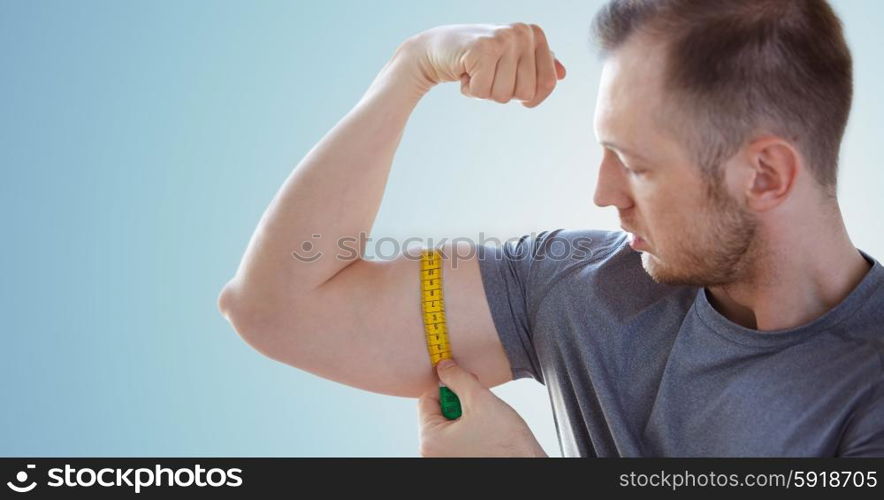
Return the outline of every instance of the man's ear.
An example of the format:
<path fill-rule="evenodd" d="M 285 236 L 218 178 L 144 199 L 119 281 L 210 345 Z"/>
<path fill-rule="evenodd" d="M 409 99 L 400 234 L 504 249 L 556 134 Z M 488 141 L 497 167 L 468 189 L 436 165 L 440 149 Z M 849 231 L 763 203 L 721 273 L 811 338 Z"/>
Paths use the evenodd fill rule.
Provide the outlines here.
<path fill-rule="evenodd" d="M 794 188 L 798 173 L 803 167 L 803 161 L 798 151 L 788 142 L 779 137 L 773 136 L 766 136 L 756 139 L 749 143 L 745 150 L 750 182 L 745 193 L 748 206 L 756 211 L 765 211 L 773 208 L 785 201 Z"/>

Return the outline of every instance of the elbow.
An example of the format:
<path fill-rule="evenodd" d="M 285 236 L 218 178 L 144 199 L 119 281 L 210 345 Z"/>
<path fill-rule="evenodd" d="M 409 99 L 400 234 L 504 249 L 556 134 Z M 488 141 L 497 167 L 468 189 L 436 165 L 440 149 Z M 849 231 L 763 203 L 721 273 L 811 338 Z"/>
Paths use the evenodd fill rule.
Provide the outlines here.
<path fill-rule="evenodd" d="M 228 321 L 239 336 L 245 343 L 261 354 L 272 359 L 283 361 L 280 355 L 284 350 L 278 337 L 280 326 L 278 315 L 269 307 L 255 304 L 266 304 L 266 301 L 259 301 L 253 300 L 241 293 L 239 287 L 233 283 L 228 283 L 222 290 L 217 299 L 217 306 L 223 317 Z"/>
<path fill-rule="evenodd" d="M 218 294 L 218 309 L 228 322 L 232 323 L 233 311 L 233 291 L 229 284 L 221 288 L 221 293 Z"/>
<path fill-rule="evenodd" d="M 258 330 L 256 318 L 260 315 L 251 307 L 247 306 L 245 300 L 242 298 L 235 285 L 228 283 L 221 291 L 217 299 L 217 305 L 221 314 L 231 325 L 240 337 L 253 347 L 257 348 L 256 343 L 261 334 Z"/>

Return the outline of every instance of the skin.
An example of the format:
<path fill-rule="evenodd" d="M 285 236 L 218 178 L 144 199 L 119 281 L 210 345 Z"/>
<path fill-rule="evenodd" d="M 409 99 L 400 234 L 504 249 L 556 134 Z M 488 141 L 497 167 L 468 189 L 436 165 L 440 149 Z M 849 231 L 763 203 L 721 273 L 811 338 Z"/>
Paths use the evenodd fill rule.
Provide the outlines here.
<path fill-rule="evenodd" d="M 842 301 L 865 275 L 870 267 L 849 239 L 836 201 L 829 199 L 813 179 L 798 148 L 782 138 L 759 131 L 725 163 L 722 184 L 708 185 L 684 144 L 684 131 L 672 125 L 663 86 L 665 55 L 661 44 L 637 35 L 608 58 L 603 70 L 595 114 L 596 135 L 604 149 L 594 200 L 599 207 L 616 206 L 624 229 L 641 236 L 642 266 L 657 283 L 706 287 L 713 306 L 728 319 L 745 327 L 760 330 L 789 329 L 812 321 Z M 462 369 L 439 377 L 457 393 L 463 393 L 464 416 L 455 421 L 447 421 L 440 415 L 436 393 L 430 390 L 419 400 L 422 452 L 425 456 L 467 456 L 474 455 L 545 456 L 520 416 Z"/>
<path fill-rule="evenodd" d="M 507 103 L 516 98 L 527 109 L 541 104 L 565 75 L 565 68 L 553 55 L 539 26 L 518 23 L 510 25 L 450 25 L 426 31 L 401 45 L 356 106 L 300 162 L 265 211 L 235 275 L 219 294 L 219 309 L 248 343 L 268 356 L 331 380 L 376 392 L 419 398 L 421 453 L 426 456 L 545 456 L 522 418 L 487 388 L 509 380 L 510 370 L 484 302 L 477 267 L 446 268 L 446 300 L 454 355 L 459 367 L 447 373 L 428 370 L 424 339 L 411 333 L 422 331 L 413 291 L 417 263 L 402 259 L 391 263 L 357 259 L 354 263 L 328 257 L 309 262 L 292 259 L 292 251 L 311 241 L 311 253 L 335 256 L 337 240 L 371 232 L 394 154 L 410 114 L 425 94 L 438 84 L 458 81 L 464 96 Z M 596 112 L 596 136 L 606 145 L 594 200 L 600 206 L 616 206 L 625 227 L 646 239 L 641 263 L 654 280 L 708 287 L 714 307 L 736 323 L 763 331 L 808 323 L 845 298 L 869 268 L 848 237 L 836 203 L 826 202 L 805 167 L 799 151 L 786 140 L 759 133 L 726 163 L 724 186 L 710 194 L 680 140 L 683 135 L 664 112 L 660 45 L 636 38 L 617 51 L 605 64 Z M 462 417 L 450 422 L 439 414 L 436 376 L 459 395 L 464 411 Z"/>
<path fill-rule="evenodd" d="M 461 92 L 468 97 L 491 100 L 503 104 L 517 98 L 525 108 L 534 108 L 547 98 L 554 88 L 556 81 L 565 77 L 566 69 L 554 56 L 539 26 L 516 23 L 505 27 L 491 29 L 486 25 L 447 26 L 431 30 L 416 38 L 413 49 L 423 80 L 435 84 L 460 80 Z M 457 394 L 461 402 L 463 413 L 457 420 L 449 421 L 441 414 L 437 386 L 424 392 L 418 400 L 420 452 L 423 457 L 547 457 L 528 426 L 518 413 L 479 381 L 478 377 L 451 360 L 450 365 L 441 362 L 436 368 L 439 379 Z"/>
<path fill-rule="evenodd" d="M 662 87 L 665 56 L 663 45 L 643 35 L 635 35 L 605 61 L 595 112 L 596 136 L 605 149 L 593 202 L 601 207 L 616 206 L 624 229 L 644 239 L 639 248 L 644 269 L 655 281 L 668 284 L 706 287 L 711 303 L 725 317 L 746 328 L 768 331 L 793 328 L 811 322 L 842 301 L 864 277 L 870 266 L 850 241 L 836 200 L 828 199 L 812 177 L 798 148 L 788 141 L 760 130 L 724 163 L 723 184 L 710 188 L 684 144 L 684 131 L 677 129 L 666 105 L 667 90 Z"/>
<path fill-rule="evenodd" d="M 684 144 L 684 132 L 671 124 L 663 81 L 665 58 L 661 44 L 637 35 L 606 60 L 598 94 L 595 119 L 596 136 L 605 148 L 593 201 L 600 207 L 617 207 L 623 228 L 641 236 L 642 266 L 655 281 L 668 284 L 706 287 L 712 305 L 729 320 L 748 328 L 766 331 L 793 328 L 812 321 L 842 301 L 866 274 L 870 267 L 849 239 L 837 202 L 826 197 L 823 190 L 813 179 L 798 148 L 782 138 L 759 131 L 725 164 L 722 184 L 708 185 Z M 423 456 L 546 456 L 520 416 L 464 370 L 454 367 L 451 372 L 440 371 L 440 379 L 461 396 L 465 414 L 456 421 L 448 421 L 440 414 L 435 390 L 428 392 L 418 401 Z"/>
<path fill-rule="evenodd" d="M 517 457 L 540 458 L 547 456 L 525 422 L 517 412 L 482 384 L 475 375 L 465 370 L 452 360 L 443 360 L 436 367 L 440 381 L 457 394 L 461 403 L 462 415 L 454 420 L 449 420 L 441 413 L 438 388 L 434 388 L 421 396 L 418 401 L 418 413 L 420 428 L 420 454 L 425 457 Z"/>
<path fill-rule="evenodd" d="M 399 46 L 356 105 L 305 156 L 277 192 L 261 218 L 235 274 L 218 295 L 218 308 L 245 341 L 266 356 L 330 380 L 379 393 L 421 399 L 422 452 L 435 456 L 492 455 L 540 456 L 544 454 L 521 417 L 487 388 L 512 380 L 512 371 L 491 319 L 475 257 L 454 266 L 451 258 L 443 258 L 446 303 L 452 355 L 464 370 L 446 383 L 461 396 L 465 413 L 453 423 L 438 419 L 438 377 L 429 360 L 415 288 L 420 263 L 403 255 L 391 261 L 340 257 L 338 243 L 371 233 L 394 155 L 412 111 L 434 86 L 457 81 L 464 96 L 506 104 L 515 99 L 528 109 L 542 104 L 567 72 L 555 57 L 540 26 L 517 23 L 506 25 L 478 24 L 444 25 L 416 34 Z M 443 253 L 463 255 L 464 247 L 443 246 Z M 356 253 L 365 255 L 364 241 Z M 299 251 L 311 259 L 294 258 Z"/>

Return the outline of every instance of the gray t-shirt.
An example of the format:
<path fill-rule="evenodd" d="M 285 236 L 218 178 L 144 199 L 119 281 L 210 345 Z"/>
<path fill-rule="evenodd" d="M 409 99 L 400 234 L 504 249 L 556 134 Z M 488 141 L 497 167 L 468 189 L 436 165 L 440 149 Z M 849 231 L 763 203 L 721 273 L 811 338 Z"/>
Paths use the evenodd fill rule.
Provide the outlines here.
<path fill-rule="evenodd" d="M 531 377 L 547 387 L 563 456 L 680 456 L 884 456 L 884 267 L 874 258 L 859 250 L 873 267 L 843 301 L 813 322 L 788 330 L 760 331 L 743 327 L 722 316 L 709 302 L 705 288 L 656 284 L 642 267 L 640 253 L 628 246 L 628 234 L 618 231 L 558 229 L 524 236 L 501 245 L 479 245 L 480 270 L 491 313 L 515 379 Z"/>

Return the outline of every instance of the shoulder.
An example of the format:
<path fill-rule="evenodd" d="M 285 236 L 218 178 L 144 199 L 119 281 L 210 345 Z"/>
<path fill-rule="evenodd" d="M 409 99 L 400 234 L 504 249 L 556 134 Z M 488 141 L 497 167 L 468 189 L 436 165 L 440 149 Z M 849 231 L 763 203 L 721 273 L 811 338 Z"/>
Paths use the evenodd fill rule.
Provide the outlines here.
<path fill-rule="evenodd" d="M 565 273 L 588 266 L 600 266 L 615 254 L 627 252 L 635 253 L 628 245 L 628 236 L 625 232 L 594 229 L 579 229 L 558 228 L 524 234 L 502 241 L 482 242 L 478 248 L 478 257 L 483 267 L 506 269 L 519 276 L 526 282 L 530 281 L 536 286 L 553 280 Z M 631 264 L 640 266 L 637 253 Z"/>
<path fill-rule="evenodd" d="M 696 293 L 696 288 L 678 287 L 658 283 L 653 280 L 643 267 L 641 253 L 629 247 L 629 236 L 627 232 L 581 228 L 577 229 L 560 228 L 526 235 L 506 241 L 500 255 L 504 260 L 515 259 L 515 268 L 523 277 L 529 300 L 536 307 L 544 299 L 557 295 L 566 301 L 577 301 L 599 305 L 603 302 L 610 301 L 628 310 L 637 307 L 643 307 L 669 296 L 678 295 L 680 303 L 691 303 Z"/>
<path fill-rule="evenodd" d="M 526 234 L 505 241 L 502 245 L 503 250 L 510 258 L 516 258 L 530 262 L 538 261 L 550 266 L 560 263 L 567 265 L 571 263 L 598 260 L 617 251 L 627 250 L 632 251 L 628 244 L 627 233 L 620 231 L 613 231 L 594 229 L 576 229 L 559 228 Z"/>
<path fill-rule="evenodd" d="M 832 331 L 842 337 L 859 343 L 872 352 L 884 366 L 884 267 L 880 262 L 865 252 L 860 251 L 872 264 L 867 274 L 841 304 L 837 308 L 844 309 L 846 320 L 840 322 Z"/>

